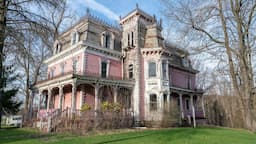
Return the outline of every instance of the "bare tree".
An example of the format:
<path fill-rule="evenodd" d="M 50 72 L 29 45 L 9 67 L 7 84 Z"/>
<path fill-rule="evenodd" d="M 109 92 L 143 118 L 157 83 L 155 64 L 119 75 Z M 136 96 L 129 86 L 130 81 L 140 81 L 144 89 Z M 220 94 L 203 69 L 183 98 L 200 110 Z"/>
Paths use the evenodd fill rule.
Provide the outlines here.
<path fill-rule="evenodd" d="M 0 101 L 2 96 L 4 87 L 3 82 L 3 78 L 2 71 L 4 71 L 3 67 L 3 63 L 6 53 L 5 54 L 3 48 L 12 50 L 15 46 L 12 45 L 18 44 L 18 45 L 22 43 L 22 40 L 27 40 L 19 37 L 24 38 L 24 31 L 30 31 L 35 33 L 39 31 L 51 31 L 47 25 L 48 19 L 42 16 L 37 10 L 47 8 L 53 8 L 58 9 L 61 3 L 65 2 L 65 0 L 54 0 L 56 1 L 48 0 L 1 0 L 0 5 L 0 30 L 1 28 L 0 37 L 0 72 L 1 70 L 0 79 Z M 25 113 L 29 112 L 28 111 L 28 101 L 29 95 L 27 95 L 25 103 Z M 24 51 L 21 53 L 29 59 L 32 58 L 28 55 Z M 26 81 L 29 83 L 29 80 Z"/>
<path fill-rule="evenodd" d="M 255 107 L 254 103 L 255 99 L 253 92 L 254 85 L 253 80 L 253 74 L 252 57 L 255 53 L 255 32 L 254 32 L 256 24 L 255 19 L 256 5 L 256 1 L 252 0 L 217 0 L 213 1 L 207 0 L 187 0 L 181 1 L 163 0 L 166 12 L 165 13 L 171 23 L 178 23 L 176 28 L 185 35 L 186 39 L 194 42 L 191 46 L 193 50 L 200 53 L 205 52 L 211 55 L 216 56 L 223 62 L 227 63 L 229 77 L 232 84 L 233 95 L 239 96 L 239 102 L 241 105 L 241 109 L 243 116 L 244 127 L 251 129 L 256 129 L 255 122 L 255 115 L 254 111 Z"/>

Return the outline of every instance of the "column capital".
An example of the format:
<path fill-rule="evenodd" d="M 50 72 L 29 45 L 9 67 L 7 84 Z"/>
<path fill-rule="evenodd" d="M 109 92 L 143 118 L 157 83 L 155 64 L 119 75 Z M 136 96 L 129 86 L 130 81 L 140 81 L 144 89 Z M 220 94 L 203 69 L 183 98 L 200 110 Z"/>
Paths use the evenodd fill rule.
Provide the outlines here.
<path fill-rule="evenodd" d="M 62 89 L 64 86 L 65 85 L 61 84 L 57 87 L 60 89 Z"/>

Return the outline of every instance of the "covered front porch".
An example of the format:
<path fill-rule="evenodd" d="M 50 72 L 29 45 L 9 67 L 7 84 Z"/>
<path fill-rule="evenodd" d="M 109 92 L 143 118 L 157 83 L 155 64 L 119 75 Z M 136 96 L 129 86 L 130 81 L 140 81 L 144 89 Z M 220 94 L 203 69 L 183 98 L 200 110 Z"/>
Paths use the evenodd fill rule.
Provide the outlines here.
<path fill-rule="evenodd" d="M 172 102 L 171 104 L 177 107 L 180 117 L 180 124 L 183 125 L 184 123 L 184 122 L 194 126 L 195 128 L 197 124 L 198 124 L 205 120 L 205 113 L 203 95 L 203 91 L 200 91 L 183 89 L 172 87 L 171 90 L 171 94 L 170 98 Z"/>
<path fill-rule="evenodd" d="M 102 106 L 100 105 L 104 102 L 113 103 L 117 103 L 121 105 L 122 109 L 132 111 L 132 97 L 133 81 L 123 80 L 113 80 L 105 78 L 91 77 L 80 75 L 74 74 L 70 74 L 70 75 L 58 78 L 40 83 L 37 85 L 39 97 L 38 108 L 38 119 L 42 119 L 48 116 L 53 115 L 56 111 L 60 111 L 60 112 L 69 110 L 70 115 L 79 114 L 82 106 L 85 104 L 89 106 L 91 110 L 97 111 L 101 111 Z"/>

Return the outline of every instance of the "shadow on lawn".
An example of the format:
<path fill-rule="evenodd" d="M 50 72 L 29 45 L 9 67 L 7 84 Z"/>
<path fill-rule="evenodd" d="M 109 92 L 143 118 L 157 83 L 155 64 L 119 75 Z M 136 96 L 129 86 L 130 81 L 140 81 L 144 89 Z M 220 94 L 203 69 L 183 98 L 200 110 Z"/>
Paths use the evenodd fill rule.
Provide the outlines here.
<path fill-rule="evenodd" d="M 53 136 L 52 134 L 43 134 L 38 132 L 34 130 L 25 129 L 21 128 L 17 128 L 11 127 L 13 128 L 8 128 L 0 129 L 0 143 L 5 143 L 16 142 L 17 144 L 21 143 L 19 141 L 29 140 L 34 139 L 40 139 L 47 138 L 47 139 Z"/>
<path fill-rule="evenodd" d="M 175 139 L 181 139 L 183 138 L 192 139 L 192 138 L 194 135 L 203 134 L 201 133 L 205 134 L 209 133 L 205 130 L 200 128 L 192 129 L 194 128 L 176 128 L 172 129 L 156 130 L 150 130 L 142 132 L 141 135 L 135 135 L 137 136 L 132 135 L 128 137 L 127 136 L 125 137 L 117 138 L 109 140 L 99 142 L 93 144 L 104 144 L 116 142 L 121 142 L 126 143 L 123 141 L 135 140 L 133 139 L 138 139 L 142 138 L 142 139 L 147 137 L 149 139 L 155 140 L 162 137 L 163 138 L 168 141 L 171 141 Z"/>
<path fill-rule="evenodd" d="M 145 135 L 133 136 L 122 138 L 115 139 L 101 142 L 95 143 L 96 144 L 105 144 L 109 143 L 116 142 L 124 141 L 134 139 L 145 137 L 153 134 L 143 134 Z"/>

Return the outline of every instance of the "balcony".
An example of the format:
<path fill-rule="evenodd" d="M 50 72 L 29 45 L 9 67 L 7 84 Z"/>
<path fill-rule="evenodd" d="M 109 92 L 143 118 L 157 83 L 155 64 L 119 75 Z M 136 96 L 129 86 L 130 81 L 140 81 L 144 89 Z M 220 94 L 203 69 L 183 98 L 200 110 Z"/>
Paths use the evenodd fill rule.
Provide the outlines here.
<path fill-rule="evenodd" d="M 45 83 L 44 82 L 57 79 L 64 77 L 68 77 L 68 76 L 72 77 L 81 76 L 94 78 L 98 79 L 113 80 L 113 81 L 118 80 L 122 80 L 131 81 L 133 80 L 126 78 L 121 77 L 123 76 L 111 76 L 111 75 L 106 77 L 102 77 L 101 74 L 97 73 L 87 72 L 89 71 L 84 72 L 78 71 L 77 72 L 73 71 L 69 71 L 69 72 L 62 73 L 57 75 L 52 76 L 54 77 L 49 77 L 48 75 L 48 78 L 40 81 L 37 84 Z"/>

